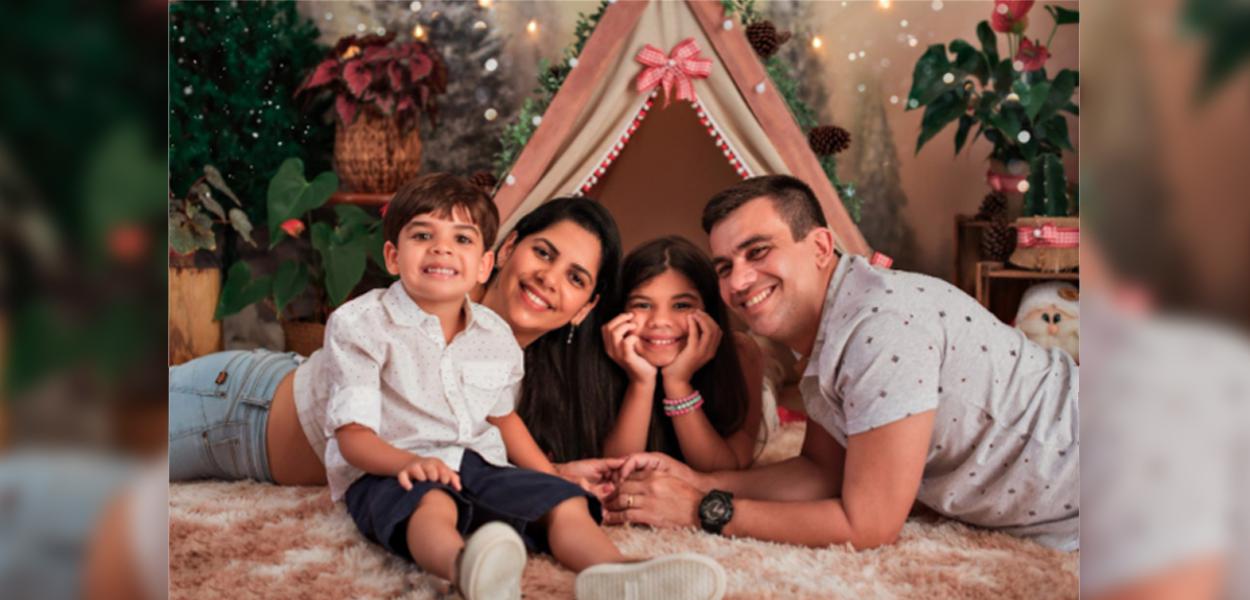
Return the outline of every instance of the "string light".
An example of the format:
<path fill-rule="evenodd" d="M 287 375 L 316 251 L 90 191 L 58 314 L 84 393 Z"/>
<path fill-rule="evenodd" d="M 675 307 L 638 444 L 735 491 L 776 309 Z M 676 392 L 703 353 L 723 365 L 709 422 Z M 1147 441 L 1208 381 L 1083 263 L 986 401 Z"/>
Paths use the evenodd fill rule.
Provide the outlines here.
<path fill-rule="evenodd" d="M 413 30 L 413 37 L 419 40 L 424 40 L 426 37 L 426 32 L 421 24 L 416 24 Z"/>
<path fill-rule="evenodd" d="M 891 0 L 879 0 L 879 4 L 882 9 L 889 9 L 891 6 Z"/>
<path fill-rule="evenodd" d="M 490 9 L 493 4 L 493 0 L 478 0 L 479 6 L 484 9 Z"/>
<path fill-rule="evenodd" d="M 811 43 L 813 49 L 820 49 L 823 45 L 823 41 L 821 37 L 817 35 L 818 36 L 813 36 Z"/>
<path fill-rule="evenodd" d="M 536 34 L 538 30 L 538 25 L 537 20 L 531 19 L 528 23 L 526 27 L 527 32 L 532 35 Z"/>

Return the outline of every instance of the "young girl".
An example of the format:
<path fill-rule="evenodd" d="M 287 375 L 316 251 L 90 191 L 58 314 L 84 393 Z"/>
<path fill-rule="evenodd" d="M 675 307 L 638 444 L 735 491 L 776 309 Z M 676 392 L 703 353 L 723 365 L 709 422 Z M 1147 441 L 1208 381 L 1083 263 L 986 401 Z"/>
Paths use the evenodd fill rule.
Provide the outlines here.
<path fill-rule="evenodd" d="M 629 383 L 614 426 L 605 443 L 604 454 L 611 457 L 649 450 L 660 451 L 682 460 L 698 471 L 740 469 L 751 465 L 761 422 L 762 371 L 759 350 L 751 339 L 743 334 L 723 335 L 729 324 L 712 263 L 700 249 L 682 237 L 670 236 L 651 241 L 628 254 L 622 270 L 623 312 L 602 328 L 606 352 L 628 375 Z"/>

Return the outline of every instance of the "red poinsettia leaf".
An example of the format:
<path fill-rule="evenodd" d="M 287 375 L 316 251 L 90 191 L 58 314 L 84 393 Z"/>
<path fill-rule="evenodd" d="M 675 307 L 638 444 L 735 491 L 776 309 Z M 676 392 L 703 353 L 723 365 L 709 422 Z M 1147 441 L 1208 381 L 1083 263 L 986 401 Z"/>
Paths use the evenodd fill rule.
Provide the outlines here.
<path fill-rule="evenodd" d="M 396 54 L 392 48 L 383 46 L 371 46 L 365 48 L 363 55 L 365 61 L 370 63 L 382 61 L 392 60 L 396 58 Z"/>
<path fill-rule="evenodd" d="M 338 75 L 340 66 L 337 60 L 332 57 L 321 62 L 312 72 L 302 85 L 297 89 L 296 93 L 325 85 L 333 81 Z"/>
<path fill-rule="evenodd" d="M 394 96 L 387 94 L 378 96 L 376 104 L 381 111 L 386 115 L 390 115 L 395 107 L 395 103 Z"/>
<path fill-rule="evenodd" d="M 387 64 L 387 72 L 392 90 L 399 93 L 403 88 L 403 70 L 397 61 Z"/>
<path fill-rule="evenodd" d="M 433 64 L 429 57 L 422 53 L 418 53 L 408 59 L 409 73 L 413 82 L 420 81 L 429 75 L 432 69 Z"/>
<path fill-rule="evenodd" d="M 336 100 L 336 111 L 341 121 L 345 125 L 349 125 L 354 119 L 357 109 L 356 103 L 350 99 L 343 95 L 339 95 Z"/>
<path fill-rule="evenodd" d="M 360 97 L 372 81 L 372 73 L 366 64 L 360 60 L 352 60 L 347 62 L 343 72 L 343 76 L 346 81 L 348 88 L 354 96 Z"/>
<path fill-rule="evenodd" d="M 404 96 L 399 101 L 396 108 L 396 113 L 398 114 L 415 110 L 416 106 L 412 97 L 410 96 Z"/>

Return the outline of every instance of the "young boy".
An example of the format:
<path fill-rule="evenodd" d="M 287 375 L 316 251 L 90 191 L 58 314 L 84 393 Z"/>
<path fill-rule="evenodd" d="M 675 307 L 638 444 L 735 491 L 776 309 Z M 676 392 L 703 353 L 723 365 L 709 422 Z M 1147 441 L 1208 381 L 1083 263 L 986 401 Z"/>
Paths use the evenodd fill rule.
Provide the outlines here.
<path fill-rule="evenodd" d="M 673 555 L 640 562 L 627 562 L 599 526 L 601 508 L 597 498 L 558 476 L 514 411 L 514 404 L 523 370 L 523 354 L 503 318 L 466 298 L 471 287 L 486 281 L 493 264 L 492 246 L 498 227 L 498 214 L 490 198 L 476 186 L 447 174 L 428 174 L 405 185 L 395 195 L 384 218 L 385 266 L 400 279 L 387 289 L 371 291 L 337 309 L 330 318 L 320 362 L 324 379 L 318 387 L 327 398 L 326 431 L 333 436 L 325 450 L 327 477 L 334 500 L 343 499 L 363 535 L 454 584 L 466 598 L 518 598 L 527 550 L 551 552 L 560 563 L 578 573 L 578 597 L 621 597 L 629 587 L 648 598 L 720 598 L 726 585 L 723 571 L 712 559 L 692 554 Z"/>

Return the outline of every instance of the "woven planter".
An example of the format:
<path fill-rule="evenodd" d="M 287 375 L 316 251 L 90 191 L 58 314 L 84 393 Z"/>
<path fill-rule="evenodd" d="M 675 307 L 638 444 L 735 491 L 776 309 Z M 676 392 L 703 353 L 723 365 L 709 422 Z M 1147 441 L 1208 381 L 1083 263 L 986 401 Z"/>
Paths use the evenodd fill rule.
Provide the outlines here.
<path fill-rule="evenodd" d="M 1026 269 L 1051 272 L 1057 272 L 1079 268 L 1079 217 L 1057 217 L 1035 216 L 1019 218 L 1014 225 L 1017 231 L 1017 241 L 1016 248 L 1008 261 L 1012 264 Z"/>
<path fill-rule="evenodd" d="M 349 125 L 339 125 L 336 130 L 334 154 L 337 173 L 348 191 L 363 193 L 393 193 L 404 182 L 417 175 L 421 165 L 422 147 L 418 128 L 415 124 L 405 131 L 401 131 L 398 121 L 394 118 L 374 114 L 370 111 L 365 111 Z"/>
<path fill-rule="evenodd" d="M 294 352 L 306 357 L 322 347 L 326 327 L 324 323 L 305 321 L 292 321 L 282 320 L 281 324 L 285 338 L 285 349 L 289 352 Z"/>

